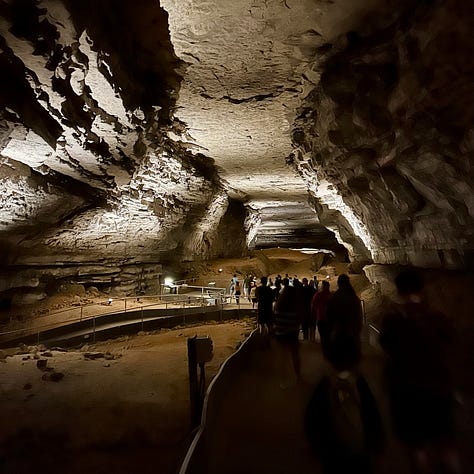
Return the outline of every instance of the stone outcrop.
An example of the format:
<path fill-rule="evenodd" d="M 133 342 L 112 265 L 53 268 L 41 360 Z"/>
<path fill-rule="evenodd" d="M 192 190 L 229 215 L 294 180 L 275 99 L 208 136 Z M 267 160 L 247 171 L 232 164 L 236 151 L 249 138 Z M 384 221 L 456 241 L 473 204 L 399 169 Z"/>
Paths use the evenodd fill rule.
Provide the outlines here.
<path fill-rule="evenodd" d="M 473 134 L 474 72 L 472 60 L 474 47 L 471 37 L 473 6 L 447 0 L 443 2 L 401 2 L 401 8 L 368 18 L 360 29 L 321 46 L 321 54 L 310 68 L 316 80 L 302 107 L 293 132 L 294 152 L 291 159 L 308 184 L 321 222 L 338 233 L 353 255 L 369 257 L 375 262 L 409 264 L 425 267 L 465 268 L 473 265 L 474 231 L 473 171 L 470 165 L 474 150 Z"/>
<path fill-rule="evenodd" d="M 182 124 L 171 116 L 185 65 L 175 55 L 169 38 L 167 13 L 154 1 L 124 2 L 61 2 L 45 1 L 2 2 L 0 6 L 0 63 L 2 68 L 0 126 L 0 257 L 2 261 L 0 279 L 3 298 L 24 301 L 43 297 L 52 280 L 76 282 L 129 293 L 156 288 L 163 255 L 174 252 L 177 259 L 209 258 L 218 226 L 227 209 L 228 201 L 211 158 L 191 153 L 177 138 L 187 134 Z"/>

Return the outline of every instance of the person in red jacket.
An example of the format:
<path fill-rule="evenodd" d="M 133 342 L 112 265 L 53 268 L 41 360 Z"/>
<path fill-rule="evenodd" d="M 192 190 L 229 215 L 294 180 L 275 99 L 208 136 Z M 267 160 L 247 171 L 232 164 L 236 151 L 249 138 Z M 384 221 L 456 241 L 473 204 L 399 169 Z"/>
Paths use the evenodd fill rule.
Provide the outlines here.
<path fill-rule="evenodd" d="M 311 317 L 309 323 L 309 341 L 315 341 L 316 328 L 317 326 L 320 337 L 321 343 L 323 346 L 327 339 L 327 324 L 325 316 L 326 306 L 329 299 L 332 295 L 329 282 L 327 280 L 322 281 L 321 290 L 315 293 L 312 299 L 311 306 Z"/>

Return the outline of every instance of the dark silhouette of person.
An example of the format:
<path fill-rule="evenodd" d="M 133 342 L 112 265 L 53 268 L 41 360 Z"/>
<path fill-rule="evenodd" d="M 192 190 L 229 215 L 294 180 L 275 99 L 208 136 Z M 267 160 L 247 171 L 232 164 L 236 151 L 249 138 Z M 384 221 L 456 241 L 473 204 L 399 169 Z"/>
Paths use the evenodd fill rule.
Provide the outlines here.
<path fill-rule="evenodd" d="M 313 287 L 315 291 L 318 291 L 319 283 L 315 274 L 312 279 L 309 283 L 309 285 Z"/>
<path fill-rule="evenodd" d="M 274 296 L 274 301 L 276 301 L 281 290 L 282 284 L 282 280 L 281 275 L 278 274 L 276 278 L 275 278 L 273 294 Z"/>
<path fill-rule="evenodd" d="M 268 334 L 272 331 L 273 319 L 273 304 L 274 298 L 273 291 L 267 284 L 268 281 L 266 276 L 261 277 L 261 284 L 255 289 L 255 297 L 257 300 L 257 309 L 258 311 L 257 320 L 261 335 L 265 332 Z"/>
<path fill-rule="evenodd" d="M 312 299 L 311 306 L 311 315 L 309 327 L 309 337 L 310 341 L 315 341 L 316 326 L 318 329 L 323 353 L 325 353 L 327 347 L 328 333 L 326 310 L 327 304 L 332 295 L 329 281 L 323 280 L 321 284 L 321 290 L 315 293 Z"/>
<path fill-rule="evenodd" d="M 341 274 L 338 278 L 337 282 L 338 288 L 332 297 L 328 300 L 326 310 L 327 332 L 327 346 L 325 352 L 325 356 L 337 370 L 351 370 L 359 363 L 361 355 L 361 343 L 360 338 L 362 327 L 362 309 L 360 300 L 356 294 L 350 282 L 349 277 L 345 274 Z"/>
<path fill-rule="evenodd" d="M 340 374 L 327 375 L 322 378 L 315 389 L 305 411 L 304 424 L 306 434 L 311 450 L 321 461 L 324 474 L 369 474 L 373 472 L 372 461 L 374 456 L 381 453 L 385 440 L 382 419 L 375 399 L 364 377 L 358 374 L 352 374 L 346 371 Z"/>
<path fill-rule="evenodd" d="M 313 450 L 321 459 L 324 474 L 370 474 L 372 470 L 372 456 L 381 450 L 384 442 L 383 424 L 375 399 L 364 377 L 355 370 L 361 356 L 360 343 L 360 334 L 362 326 L 362 310 L 360 301 L 353 288 L 347 275 L 343 274 L 338 277 L 338 289 L 331 298 L 328 281 L 323 281 L 320 296 L 316 293 L 313 309 L 326 307 L 325 315 L 320 315 L 321 324 L 320 331 L 322 341 L 323 353 L 335 369 L 335 373 L 324 376 L 317 385 L 306 411 L 305 420 L 305 427 L 308 439 Z"/>
<path fill-rule="evenodd" d="M 304 340 L 309 340 L 309 328 L 311 316 L 311 305 L 313 296 L 316 291 L 314 287 L 310 286 L 307 278 L 302 278 L 302 284 L 299 291 L 300 293 L 299 311 L 301 312 L 300 316 L 301 322 L 302 320 L 301 326 Z"/>
<path fill-rule="evenodd" d="M 300 322 L 298 311 L 298 289 L 290 285 L 289 279 L 285 277 L 283 280 L 283 288 L 280 293 L 275 304 L 274 315 L 274 336 L 281 344 L 287 348 L 290 353 L 294 370 L 297 380 L 301 379 L 301 365 L 299 349 L 299 338 Z"/>
<path fill-rule="evenodd" d="M 421 473 L 441 472 L 446 473 L 460 473 L 459 460 L 453 441 L 453 422 L 454 400 L 450 370 L 450 350 L 453 344 L 453 328 L 449 319 L 445 314 L 434 310 L 425 301 L 423 295 L 424 282 L 420 273 L 411 267 L 398 274 L 394 281 L 402 304 L 394 304 L 387 309 L 382 322 L 380 334 L 380 344 L 388 356 L 386 367 L 386 375 L 394 433 L 407 449 L 415 470 Z"/>

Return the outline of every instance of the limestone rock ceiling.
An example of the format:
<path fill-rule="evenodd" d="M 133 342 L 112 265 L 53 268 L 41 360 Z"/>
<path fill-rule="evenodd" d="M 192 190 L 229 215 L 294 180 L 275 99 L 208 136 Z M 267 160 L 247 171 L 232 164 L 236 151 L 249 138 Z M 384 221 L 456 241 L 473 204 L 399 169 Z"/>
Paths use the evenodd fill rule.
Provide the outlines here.
<path fill-rule="evenodd" d="M 175 116 L 185 123 L 196 149 L 213 158 L 230 195 L 242 200 L 253 209 L 261 210 L 271 208 L 272 212 L 261 213 L 263 225 L 267 217 L 279 221 L 279 226 L 295 229 L 293 211 L 298 205 L 300 214 L 304 208 L 308 218 L 318 227 L 317 215 L 309 207 L 307 185 L 286 161 L 293 148 L 291 133 L 295 112 L 306 92 L 303 78 L 316 49 L 358 23 L 362 15 L 379 2 L 373 1 L 343 1 L 333 2 L 308 0 L 266 1 L 242 0 L 161 0 L 169 15 L 170 34 L 176 54 L 187 63 L 186 73 L 180 88 Z M 266 229 L 264 224 L 260 229 L 260 233 Z"/>

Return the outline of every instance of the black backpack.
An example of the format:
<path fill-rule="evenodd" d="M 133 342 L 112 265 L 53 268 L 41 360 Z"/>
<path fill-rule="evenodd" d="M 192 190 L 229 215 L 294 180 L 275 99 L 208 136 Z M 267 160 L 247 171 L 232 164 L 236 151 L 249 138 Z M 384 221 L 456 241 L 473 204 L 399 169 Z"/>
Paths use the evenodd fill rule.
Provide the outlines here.
<path fill-rule="evenodd" d="M 381 418 L 375 400 L 363 376 L 347 373 L 324 376 L 316 388 L 308 405 L 305 416 L 305 429 L 309 443 L 316 454 L 321 455 L 353 457 L 368 455 L 369 452 L 379 450 L 383 443 L 384 438 Z"/>

